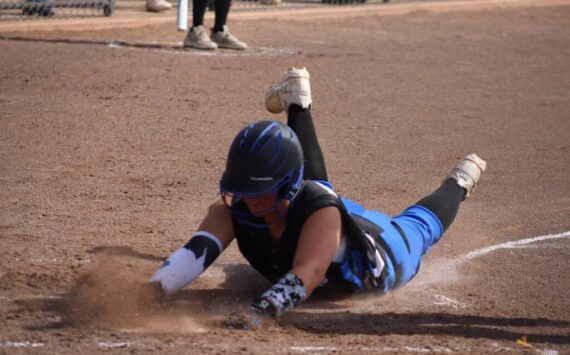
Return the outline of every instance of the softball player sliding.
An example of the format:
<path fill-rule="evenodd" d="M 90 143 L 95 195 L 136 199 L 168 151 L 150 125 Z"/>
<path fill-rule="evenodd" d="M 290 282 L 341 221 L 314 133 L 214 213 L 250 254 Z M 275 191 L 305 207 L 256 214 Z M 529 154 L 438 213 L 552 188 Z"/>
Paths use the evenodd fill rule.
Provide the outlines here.
<path fill-rule="evenodd" d="M 241 252 L 251 265 L 274 285 L 253 300 L 242 316 L 246 328 L 260 325 L 266 317 L 278 317 L 307 299 L 318 286 L 328 282 L 333 288 L 376 289 L 381 295 L 404 285 L 417 274 L 422 257 L 440 239 L 455 217 L 461 202 L 471 195 L 487 165 L 475 154 L 468 155 L 454 167 L 438 189 L 392 218 L 380 212 L 367 210 L 351 200 L 338 196 L 329 182 L 323 157 L 312 120 L 310 78 L 308 70 L 290 68 L 280 82 L 270 88 L 265 99 L 267 109 L 273 113 L 287 112 L 287 125 L 277 121 L 260 121 L 247 126 L 238 133 L 230 147 L 226 167 L 220 181 L 221 199 L 211 205 L 198 229 L 186 245 L 175 251 L 149 280 L 169 296 L 195 280 L 235 238 Z"/>

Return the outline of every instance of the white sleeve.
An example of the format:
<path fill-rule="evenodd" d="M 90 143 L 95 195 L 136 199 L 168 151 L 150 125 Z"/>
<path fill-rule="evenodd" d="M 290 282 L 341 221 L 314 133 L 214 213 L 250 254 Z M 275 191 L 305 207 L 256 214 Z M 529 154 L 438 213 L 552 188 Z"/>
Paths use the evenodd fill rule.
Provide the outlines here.
<path fill-rule="evenodd" d="M 219 239 L 214 235 L 208 232 L 202 231 L 198 231 L 192 237 L 188 243 L 183 247 L 175 251 L 162 265 L 151 278 L 149 282 L 160 282 L 165 294 L 170 295 L 180 290 L 193 281 L 202 273 L 206 270 L 209 265 L 219 256 L 223 248 Z"/>

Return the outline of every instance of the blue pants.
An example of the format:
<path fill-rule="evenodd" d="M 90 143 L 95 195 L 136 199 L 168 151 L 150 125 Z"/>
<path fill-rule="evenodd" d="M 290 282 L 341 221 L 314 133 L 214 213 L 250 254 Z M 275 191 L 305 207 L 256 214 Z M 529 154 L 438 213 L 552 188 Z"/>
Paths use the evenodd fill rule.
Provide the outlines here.
<path fill-rule="evenodd" d="M 422 256 L 426 254 L 431 248 L 436 243 L 440 240 L 443 234 L 443 226 L 437 217 L 428 209 L 419 205 L 413 205 L 400 214 L 392 218 L 392 222 L 400 227 L 409 244 L 409 250 L 405 248 L 401 248 L 401 244 L 393 244 L 393 254 L 397 258 L 395 266 L 402 269 L 400 276 L 396 281 L 395 287 L 402 286 L 413 278 L 419 270 Z"/>
<path fill-rule="evenodd" d="M 356 214 L 380 226 L 383 230 L 379 235 L 380 243 L 385 249 L 387 256 L 385 265 L 388 275 L 383 285 L 378 286 L 385 292 L 404 285 L 414 277 L 419 270 L 422 256 L 428 252 L 434 244 L 439 241 L 443 233 L 443 226 L 437 217 L 428 209 L 419 205 L 413 205 L 397 216 L 391 217 L 376 211 L 366 210 L 354 202 L 343 198 L 343 202 L 351 214 Z"/>

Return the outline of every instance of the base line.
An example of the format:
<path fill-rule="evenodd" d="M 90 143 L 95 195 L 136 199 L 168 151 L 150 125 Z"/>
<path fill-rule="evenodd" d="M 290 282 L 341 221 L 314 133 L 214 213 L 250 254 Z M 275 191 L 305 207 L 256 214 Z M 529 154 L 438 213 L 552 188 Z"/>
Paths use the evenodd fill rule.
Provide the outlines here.
<path fill-rule="evenodd" d="M 522 245 L 528 244 L 545 240 L 550 240 L 555 239 L 566 238 L 570 237 L 570 231 L 569 231 L 556 234 L 552 234 L 530 238 L 514 241 L 504 243 L 476 250 L 468 253 L 459 257 L 458 260 L 460 262 L 464 262 L 487 254 L 499 249 L 506 249 L 511 248 Z"/>

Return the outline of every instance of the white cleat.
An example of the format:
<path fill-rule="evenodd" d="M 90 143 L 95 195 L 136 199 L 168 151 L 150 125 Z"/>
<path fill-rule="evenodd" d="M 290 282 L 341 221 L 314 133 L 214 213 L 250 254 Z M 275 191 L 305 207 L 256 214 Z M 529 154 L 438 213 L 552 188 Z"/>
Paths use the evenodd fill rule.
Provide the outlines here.
<path fill-rule="evenodd" d="M 190 28 L 186 37 L 182 45 L 186 48 L 190 47 L 198 49 L 209 50 L 214 50 L 218 48 L 218 45 L 210 39 L 210 36 L 206 32 L 205 28 L 201 25 L 202 26 L 198 26 Z"/>
<path fill-rule="evenodd" d="M 268 111 L 272 113 L 280 113 L 287 110 L 291 104 L 296 104 L 305 109 L 309 109 L 312 104 L 310 82 L 310 75 L 306 68 L 299 69 L 293 68 L 289 68 L 285 73 L 283 77 L 279 83 L 272 85 L 266 94 L 265 99 L 265 104 Z"/>
<path fill-rule="evenodd" d="M 147 0 L 146 4 L 146 8 L 148 12 L 160 12 L 168 10 L 172 8 L 172 5 L 168 2 L 164 0 Z"/>
<path fill-rule="evenodd" d="M 474 153 L 468 155 L 462 160 L 452 170 L 446 178 L 447 179 L 452 178 L 456 180 L 458 185 L 462 187 L 466 190 L 463 200 L 467 199 L 471 194 L 480 180 L 482 174 L 486 169 L 487 163 Z"/>
<path fill-rule="evenodd" d="M 218 48 L 232 49 L 237 50 L 243 50 L 248 47 L 246 43 L 240 40 L 231 34 L 229 32 L 227 26 L 223 26 L 223 31 L 219 32 L 215 32 L 210 36 L 211 40 L 217 44 Z"/>

